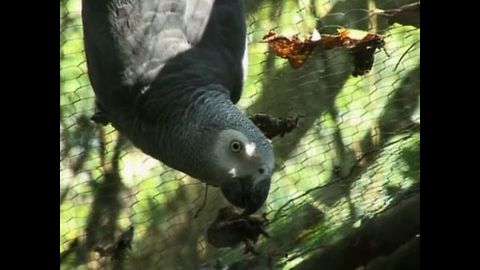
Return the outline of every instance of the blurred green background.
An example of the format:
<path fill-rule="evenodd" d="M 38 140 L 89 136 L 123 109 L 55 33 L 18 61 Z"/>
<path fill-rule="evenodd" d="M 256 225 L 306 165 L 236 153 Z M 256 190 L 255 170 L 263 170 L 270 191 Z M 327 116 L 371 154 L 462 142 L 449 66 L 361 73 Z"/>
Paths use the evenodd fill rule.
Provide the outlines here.
<path fill-rule="evenodd" d="M 271 238 L 257 242 L 257 248 L 273 265 L 273 269 L 292 269 L 328 247 L 332 246 L 408 194 L 419 191 L 420 63 L 420 29 L 414 26 L 394 23 L 387 18 L 375 15 L 374 9 L 392 9 L 416 1 L 368 0 L 247 0 L 247 14 L 249 53 L 248 75 L 243 95 L 239 105 L 248 114 L 262 112 L 278 116 L 303 115 L 299 128 L 283 137 L 273 139 L 277 161 L 270 194 L 264 210 L 271 222 L 268 228 Z M 210 187 L 206 207 L 195 220 L 194 215 L 202 203 L 205 188 L 201 183 L 167 167 L 137 150 L 110 126 L 99 126 L 88 120 L 93 112 L 94 97 L 88 78 L 83 45 L 80 0 L 62 0 L 60 4 L 61 43 L 60 60 L 61 69 L 60 166 L 60 249 L 62 269 L 197 269 L 204 263 L 230 265 L 250 260 L 241 247 L 216 249 L 205 241 L 205 231 L 216 216 L 218 208 L 227 204 L 217 191 Z M 271 29 L 288 36 L 294 34 L 307 35 L 315 28 L 321 33 L 335 33 L 340 26 L 374 32 L 385 36 L 385 49 L 376 51 L 374 67 L 368 75 L 352 77 L 353 61 L 351 56 L 342 48 L 325 51 L 318 49 L 305 65 L 295 71 L 284 58 L 275 57 L 261 38 Z M 135 227 L 131 250 L 121 262 L 114 263 L 98 255 L 93 249 L 111 244 L 131 225 Z M 261 261 L 255 266 L 244 266 L 237 269 L 268 269 Z"/>

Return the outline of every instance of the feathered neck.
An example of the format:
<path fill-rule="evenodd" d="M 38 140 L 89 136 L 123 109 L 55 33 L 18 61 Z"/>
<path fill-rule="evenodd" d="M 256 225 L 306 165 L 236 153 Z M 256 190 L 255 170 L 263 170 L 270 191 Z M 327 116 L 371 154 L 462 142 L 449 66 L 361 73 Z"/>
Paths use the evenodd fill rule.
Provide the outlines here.
<path fill-rule="evenodd" d="M 135 101 L 135 108 L 131 113 L 131 118 L 127 121 L 112 121 L 118 130 L 126 134 L 134 144 L 144 152 L 171 167 L 207 182 L 210 177 L 208 168 L 212 166 L 212 146 L 221 130 L 233 129 L 254 137 L 260 132 L 254 125 L 230 100 L 229 92 L 223 86 L 215 84 L 193 89 L 185 89 L 163 93 L 147 92 Z"/>

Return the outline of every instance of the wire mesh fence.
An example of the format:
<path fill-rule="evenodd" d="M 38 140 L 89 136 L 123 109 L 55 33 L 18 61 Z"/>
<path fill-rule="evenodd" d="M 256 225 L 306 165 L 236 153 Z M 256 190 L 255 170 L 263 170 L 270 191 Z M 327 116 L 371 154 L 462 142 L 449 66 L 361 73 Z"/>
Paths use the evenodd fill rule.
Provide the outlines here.
<path fill-rule="evenodd" d="M 62 0 L 60 4 L 61 41 L 60 194 L 60 253 L 62 269 L 224 269 L 288 269 L 299 267 L 320 252 L 338 244 L 343 239 L 410 194 L 419 193 L 419 138 L 420 116 L 419 95 L 420 91 L 419 64 L 420 31 L 418 25 L 405 23 L 399 17 L 383 11 L 397 9 L 414 1 L 374 0 L 324 0 L 246 1 L 248 32 L 248 73 L 242 97 L 238 105 L 247 114 L 264 113 L 283 117 L 300 115 L 299 127 L 284 136 L 273 138 L 276 162 L 269 198 L 260 212 L 267 213 L 269 238 L 260 238 L 256 246 L 260 256 L 245 255 L 241 245 L 230 248 L 216 249 L 206 242 L 206 230 L 215 219 L 218 209 L 228 204 L 214 187 L 209 189 L 204 209 L 195 217 L 204 199 L 205 187 L 202 183 L 168 167 L 144 154 L 134 147 L 111 126 L 98 125 L 90 120 L 94 110 L 94 96 L 88 78 L 83 45 L 80 0 Z M 366 75 L 353 77 L 352 55 L 342 47 L 329 50 L 316 49 L 302 67 L 294 69 L 287 60 L 275 56 L 263 38 L 271 29 L 286 36 L 305 36 L 316 29 L 322 34 L 336 34 L 340 27 L 362 30 L 383 35 L 385 46 L 375 52 L 373 67 Z M 131 225 L 134 229 L 127 242 L 132 245 L 121 258 L 104 255 L 116 247 Z"/>

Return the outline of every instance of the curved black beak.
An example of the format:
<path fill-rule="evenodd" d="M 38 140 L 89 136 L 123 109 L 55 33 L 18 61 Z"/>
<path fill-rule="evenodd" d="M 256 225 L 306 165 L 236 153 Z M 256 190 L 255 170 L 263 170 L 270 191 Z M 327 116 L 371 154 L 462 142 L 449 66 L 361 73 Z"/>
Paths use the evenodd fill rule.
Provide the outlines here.
<path fill-rule="evenodd" d="M 237 207 L 244 209 L 243 215 L 249 215 L 255 212 L 263 205 L 266 200 L 268 196 L 270 187 L 271 177 L 263 175 L 263 178 L 257 179 L 251 176 L 241 178 L 237 178 L 233 180 L 222 186 L 221 185 L 221 190 L 225 198 L 232 204 Z"/>

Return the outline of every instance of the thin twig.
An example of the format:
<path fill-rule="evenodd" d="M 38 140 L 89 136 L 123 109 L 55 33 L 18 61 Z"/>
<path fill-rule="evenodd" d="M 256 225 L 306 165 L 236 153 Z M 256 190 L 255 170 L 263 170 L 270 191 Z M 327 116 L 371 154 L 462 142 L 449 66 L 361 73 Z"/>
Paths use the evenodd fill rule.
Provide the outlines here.
<path fill-rule="evenodd" d="M 208 191 L 208 185 L 205 185 L 205 189 L 204 198 L 202 204 L 194 216 L 195 220 L 199 215 L 201 211 L 202 211 L 206 204 Z"/>
<path fill-rule="evenodd" d="M 396 65 L 394 69 L 395 72 L 396 70 L 403 59 L 406 55 L 419 41 L 418 39 L 416 42 L 415 42 L 411 45 L 409 47 L 402 55 Z"/>

